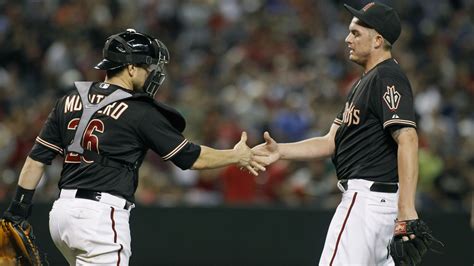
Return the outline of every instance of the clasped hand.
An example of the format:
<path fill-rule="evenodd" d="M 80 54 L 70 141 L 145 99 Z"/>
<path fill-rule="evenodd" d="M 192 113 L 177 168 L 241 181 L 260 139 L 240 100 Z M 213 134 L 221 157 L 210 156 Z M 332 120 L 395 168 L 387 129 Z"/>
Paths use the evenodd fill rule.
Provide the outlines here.
<path fill-rule="evenodd" d="M 246 143 L 247 139 L 247 133 L 243 131 L 240 141 L 234 146 L 234 150 L 238 152 L 239 156 L 238 155 L 239 160 L 238 165 L 242 171 L 245 168 L 251 173 L 257 177 L 259 171 L 264 171 L 267 169 L 265 167 L 278 160 L 281 156 L 279 152 L 278 145 L 270 136 L 269 132 L 265 132 L 264 135 L 265 142 L 254 147 L 252 149 L 248 147 Z"/>

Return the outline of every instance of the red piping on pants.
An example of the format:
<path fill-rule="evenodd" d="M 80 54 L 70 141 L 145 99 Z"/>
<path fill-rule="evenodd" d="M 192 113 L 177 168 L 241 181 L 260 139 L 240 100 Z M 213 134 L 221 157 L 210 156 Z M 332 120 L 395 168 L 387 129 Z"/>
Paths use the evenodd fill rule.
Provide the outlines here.
<path fill-rule="evenodd" d="M 114 235 L 114 243 L 117 243 L 117 233 L 115 228 L 115 224 L 114 215 L 115 210 L 112 206 L 111 208 L 111 212 L 110 216 L 112 223 L 112 228 Z M 123 248 L 123 246 L 124 245 L 120 244 L 120 248 L 117 255 L 118 255 L 117 266 L 121 265 L 120 264 L 121 259 L 120 254 Z"/>
<path fill-rule="evenodd" d="M 350 206 L 347 213 L 342 227 L 337 239 L 336 246 L 331 260 L 329 265 L 332 266 L 333 262 L 335 258 L 340 240 L 349 216 L 351 212 L 353 206 L 355 202 L 357 196 L 357 192 L 355 192 Z"/>

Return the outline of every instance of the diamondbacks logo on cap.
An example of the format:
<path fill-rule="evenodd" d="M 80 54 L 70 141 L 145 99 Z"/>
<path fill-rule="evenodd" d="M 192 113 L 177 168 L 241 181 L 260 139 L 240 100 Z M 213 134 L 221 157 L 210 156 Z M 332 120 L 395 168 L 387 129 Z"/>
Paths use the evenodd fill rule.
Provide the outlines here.
<path fill-rule="evenodd" d="M 369 2 L 371 3 L 366 4 L 362 9 L 364 12 L 368 10 L 368 9 L 374 5 L 376 4 L 373 2 Z"/>
<path fill-rule="evenodd" d="M 393 85 L 391 86 L 387 86 L 387 91 L 384 93 L 383 98 L 385 102 L 391 111 L 395 111 L 398 107 L 400 102 L 401 96 L 401 94 L 397 91 L 395 90 L 395 86 Z"/>

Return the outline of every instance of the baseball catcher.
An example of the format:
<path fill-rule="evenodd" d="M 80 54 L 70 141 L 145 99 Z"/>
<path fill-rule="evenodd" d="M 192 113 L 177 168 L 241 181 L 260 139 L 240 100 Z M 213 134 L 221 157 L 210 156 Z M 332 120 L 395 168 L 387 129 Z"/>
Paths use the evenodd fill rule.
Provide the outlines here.
<path fill-rule="evenodd" d="M 31 212 L 31 203 L 25 201 L 26 196 L 21 198 L 13 200 L 11 204 L 4 214 L 3 218 L 0 219 L 0 265 L 29 265 L 33 266 L 42 265 L 48 265 L 42 258 L 35 242 L 35 238 L 32 227 L 26 219 Z M 19 194 L 24 194 L 20 192 Z"/>
<path fill-rule="evenodd" d="M 397 219 L 394 231 L 394 235 L 390 243 L 390 253 L 396 265 L 416 265 L 420 264 L 423 256 L 429 250 L 435 251 L 432 247 L 433 243 L 438 243 L 439 245 L 444 246 L 444 244 L 435 238 L 426 223 L 419 219 L 413 219 L 415 220 L 398 221 Z"/>
<path fill-rule="evenodd" d="M 165 78 L 165 66 L 169 61 L 169 51 L 163 43 L 155 38 L 128 28 L 125 32 L 111 35 L 105 43 L 103 51 L 104 57 L 95 67 L 105 71 L 106 76 L 103 82 L 82 81 L 73 83 L 77 90 L 72 90 L 58 101 L 48 117 L 20 173 L 17 194 L 3 217 L 8 223 L 4 227 L 14 245 L 17 257 L 29 264 L 38 265 L 42 264 L 30 227 L 24 223 L 29 215 L 34 191 L 42 177 L 46 168 L 58 154 L 65 159 L 58 186 L 60 190 L 59 198 L 54 202 L 49 221 L 51 238 L 70 265 L 129 265 L 131 254 L 131 236 L 129 218 L 135 202 L 134 194 L 138 186 L 139 170 L 148 150 L 153 150 L 165 161 L 169 161 L 182 169 L 211 169 L 235 164 L 246 168 L 255 175 L 265 168 L 253 159 L 255 153 L 246 144 L 247 134 L 243 131 L 241 139 L 232 149 L 220 150 L 191 142 L 182 134 L 186 125 L 185 119 L 176 109 L 154 100 L 155 95 Z"/>

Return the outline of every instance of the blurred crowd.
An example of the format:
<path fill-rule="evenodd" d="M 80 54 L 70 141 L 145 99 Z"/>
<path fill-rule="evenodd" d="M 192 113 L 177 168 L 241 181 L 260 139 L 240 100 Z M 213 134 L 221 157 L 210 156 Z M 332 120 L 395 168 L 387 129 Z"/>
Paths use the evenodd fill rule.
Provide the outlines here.
<path fill-rule="evenodd" d="M 171 54 L 167 79 L 158 92 L 157 99 L 177 108 L 187 119 L 186 137 L 191 141 L 217 148 L 231 148 L 238 141 L 243 130 L 248 132 L 250 146 L 262 143 L 262 133 L 267 129 L 278 142 L 288 142 L 325 134 L 342 106 L 348 90 L 361 73 L 361 68 L 349 61 L 345 41 L 351 16 L 343 9 L 343 2 L 359 8 L 368 1 L 292 0 L 135 0 L 34 0 L 0 1 L 0 201 L 9 201 L 25 158 L 56 99 L 71 89 L 74 80 L 102 80 L 105 73 L 92 69 L 102 56 L 102 47 L 107 36 L 131 27 L 157 37 L 167 45 Z M 384 1 L 398 10 L 403 24 L 403 31 L 393 50 L 394 56 L 408 75 L 414 90 L 420 146 L 420 169 L 417 201 L 419 210 L 469 211 L 471 207 L 472 188 L 474 184 L 474 111 L 472 107 L 474 91 L 474 3 L 468 0 L 435 0 L 427 2 L 420 0 Z M 334 208 L 338 202 L 337 180 L 331 161 L 290 162 L 278 161 L 257 177 L 233 167 L 204 171 L 182 171 L 150 151 L 141 169 L 136 199 L 139 204 L 171 206 L 180 205 L 274 205 Z M 35 195 L 35 202 L 51 202 L 57 197 L 62 158 L 58 157 L 46 171 Z"/>

